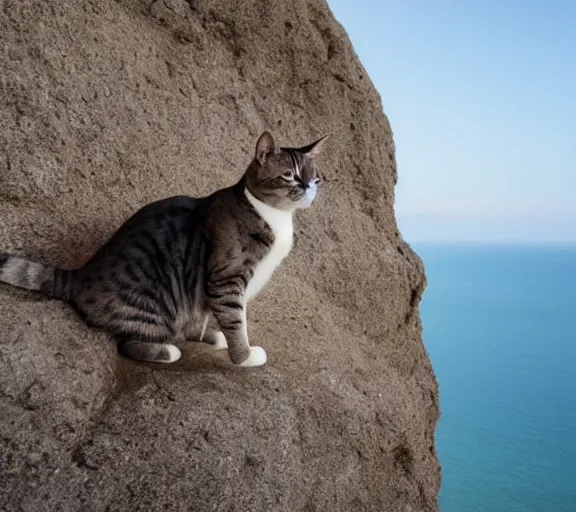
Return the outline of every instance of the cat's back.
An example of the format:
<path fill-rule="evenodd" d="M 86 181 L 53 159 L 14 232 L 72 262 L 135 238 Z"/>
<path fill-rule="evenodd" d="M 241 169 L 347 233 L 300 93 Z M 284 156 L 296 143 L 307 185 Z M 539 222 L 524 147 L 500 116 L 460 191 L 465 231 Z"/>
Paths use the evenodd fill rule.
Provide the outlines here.
<path fill-rule="evenodd" d="M 144 225 L 148 223 L 155 225 L 170 220 L 177 222 L 188 220 L 189 216 L 195 214 L 206 200 L 206 198 L 198 198 L 182 195 L 162 199 L 148 204 L 139 210 L 125 222 L 121 229 L 139 225 Z"/>
<path fill-rule="evenodd" d="M 198 232 L 199 218 L 199 212 L 206 198 L 197 198 L 181 195 L 159 200 L 145 205 L 122 224 L 85 265 L 83 269 L 79 269 L 78 274 L 91 273 L 94 267 L 108 266 L 109 261 L 141 259 L 144 255 L 147 259 L 163 259 L 179 254 L 177 248 L 181 247 L 188 237 Z"/>
<path fill-rule="evenodd" d="M 176 228 L 180 228 L 184 224 L 189 222 L 196 216 L 199 209 L 205 200 L 204 198 L 196 198 L 188 196 L 180 195 L 159 200 L 148 204 L 144 206 L 131 216 L 113 235 L 109 243 L 118 242 L 122 240 L 127 240 L 127 235 L 133 235 L 138 232 L 142 233 L 148 237 L 154 233 L 170 228 L 171 225 Z"/>

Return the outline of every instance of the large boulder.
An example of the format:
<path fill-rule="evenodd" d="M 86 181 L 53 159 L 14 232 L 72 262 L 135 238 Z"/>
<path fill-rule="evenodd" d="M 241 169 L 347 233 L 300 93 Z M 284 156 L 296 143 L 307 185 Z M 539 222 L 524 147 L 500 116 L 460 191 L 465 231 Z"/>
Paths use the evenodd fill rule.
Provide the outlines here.
<path fill-rule="evenodd" d="M 392 133 L 378 95 L 324 0 L 223 1 L 187 0 L 4 0 L 0 5 L 0 248 L 47 263 L 74 266 L 84 259 L 136 209 L 152 200 L 177 194 L 203 195 L 237 181 L 251 160 L 256 139 L 263 129 L 272 129 L 281 145 L 302 145 L 327 132 L 332 135 L 318 164 L 325 181 L 315 206 L 297 215 L 295 249 L 248 312 L 250 338 L 267 349 L 269 364 L 255 369 L 239 369 L 192 346 L 185 346 L 183 360 L 171 366 L 144 365 L 120 358 L 108 337 L 85 326 L 68 305 L 0 284 L 0 509 L 32 511 L 188 510 L 193 511 L 435 511 L 440 474 L 432 437 L 438 415 L 437 385 L 422 341 L 418 305 L 425 283 L 422 263 L 398 234 L 393 208 L 396 171 Z"/>

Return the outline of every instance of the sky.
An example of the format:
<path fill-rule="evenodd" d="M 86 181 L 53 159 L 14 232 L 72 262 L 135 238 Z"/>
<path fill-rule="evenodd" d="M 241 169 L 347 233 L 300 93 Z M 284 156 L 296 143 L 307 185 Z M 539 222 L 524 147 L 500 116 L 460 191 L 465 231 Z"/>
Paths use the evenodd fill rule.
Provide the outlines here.
<path fill-rule="evenodd" d="M 399 176 L 395 205 L 399 226 L 408 242 L 505 242 L 576 243 L 576 1 L 544 0 L 461 1 L 433 0 L 328 0 L 331 10 L 347 31 L 355 50 L 381 96 L 384 111 L 389 118 L 394 134 Z"/>

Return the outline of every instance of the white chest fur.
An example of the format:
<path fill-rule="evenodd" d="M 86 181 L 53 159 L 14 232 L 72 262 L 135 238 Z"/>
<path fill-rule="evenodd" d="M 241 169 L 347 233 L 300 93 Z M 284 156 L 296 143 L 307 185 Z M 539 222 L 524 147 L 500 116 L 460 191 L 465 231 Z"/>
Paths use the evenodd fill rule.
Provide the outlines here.
<path fill-rule="evenodd" d="M 272 246 L 269 251 L 261 261 L 255 266 L 253 278 L 249 281 L 246 291 L 246 299 L 249 300 L 261 291 L 272 275 L 274 271 L 291 250 L 293 241 L 293 229 L 292 212 L 280 210 L 270 206 L 254 197 L 246 188 L 245 193 L 248 199 L 260 215 L 270 227 L 274 236 L 274 241 Z"/>

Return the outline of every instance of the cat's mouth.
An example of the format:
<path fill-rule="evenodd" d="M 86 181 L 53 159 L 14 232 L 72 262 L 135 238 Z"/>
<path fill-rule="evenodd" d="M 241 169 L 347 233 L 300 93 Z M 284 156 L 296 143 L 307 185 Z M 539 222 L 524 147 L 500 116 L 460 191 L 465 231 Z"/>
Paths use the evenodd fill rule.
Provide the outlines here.
<path fill-rule="evenodd" d="M 305 208 L 311 205 L 316 197 L 318 189 L 318 185 L 319 181 L 318 179 L 314 179 L 305 184 L 301 184 L 302 191 L 302 195 L 299 201 L 300 207 Z"/>

